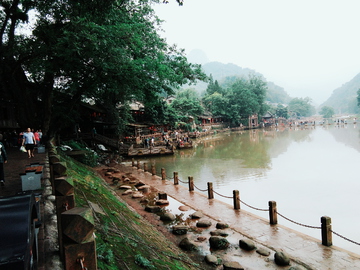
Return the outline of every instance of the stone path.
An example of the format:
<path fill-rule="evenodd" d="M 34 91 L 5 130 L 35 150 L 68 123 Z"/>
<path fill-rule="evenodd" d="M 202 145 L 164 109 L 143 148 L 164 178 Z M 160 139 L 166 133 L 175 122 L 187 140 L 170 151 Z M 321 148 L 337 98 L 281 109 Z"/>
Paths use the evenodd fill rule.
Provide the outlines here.
<path fill-rule="evenodd" d="M 131 173 L 133 177 L 139 178 L 147 184 L 188 206 L 195 210 L 201 211 L 206 215 L 216 220 L 227 223 L 233 231 L 256 242 L 259 246 L 263 246 L 274 251 L 282 251 L 287 253 L 295 263 L 303 266 L 309 269 L 360 269 L 360 255 L 352 253 L 334 246 L 328 247 L 322 245 L 320 240 L 303 234 L 283 226 L 279 225 L 269 225 L 268 221 L 264 219 L 243 210 L 234 210 L 233 206 L 214 199 L 210 200 L 203 194 L 196 191 L 189 192 L 187 187 L 179 185 L 174 185 L 172 181 L 162 180 L 158 176 L 154 176 L 149 173 L 135 167 L 121 165 L 121 170 Z M 247 260 L 246 256 L 241 256 L 239 260 L 243 266 L 249 265 L 251 269 L 261 269 L 259 264 L 254 268 L 254 261 Z M 269 263 L 267 269 L 273 269 Z M 273 256 L 268 258 L 273 261 Z"/>

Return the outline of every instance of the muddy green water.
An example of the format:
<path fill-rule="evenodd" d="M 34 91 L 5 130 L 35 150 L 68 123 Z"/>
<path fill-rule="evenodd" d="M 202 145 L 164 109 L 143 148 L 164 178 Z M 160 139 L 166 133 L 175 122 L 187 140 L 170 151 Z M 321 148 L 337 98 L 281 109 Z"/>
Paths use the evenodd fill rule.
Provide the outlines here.
<path fill-rule="evenodd" d="M 159 175 L 161 168 L 165 168 L 169 181 L 174 172 L 178 172 L 180 181 L 186 182 L 189 176 L 193 177 L 197 191 L 207 190 L 207 183 L 212 181 L 216 199 L 232 204 L 232 199 L 222 197 L 231 197 L 234 190 L 240 190 L 240 200 L 256 208 L 268 209 L 268 201 L 276 201 L 279 213 L 296 222 L 306 225 L 320 227 L 320 216 L 328 216 L 332 218 L 332 230 L 356 242 L 360 242 L 360 233 L 358 229 L 360 222 L 360 132 L 359 125 L 348 124 L 340 126 L 329 125 L 323 126 L 312 126 L 300 128 L 264 129 L 236 132 L 223 133 L 194 140 L 196 146 L 192 149 L 178 150 L 174 156 L 148 158 L 148 162 L 155 163 Z M 278 216 L 278 223 L 314 237 L 321 241 L 321 231 L 296 224 Z M 345 249 L 360 254 L 360 247 L 333 234 L 333 244 Z M 257 215 L 268 219 L 268 212 L 253 209 L 241 203 L 241 208 Z M 179 183 L 186 186 L 186 183 Z"/>

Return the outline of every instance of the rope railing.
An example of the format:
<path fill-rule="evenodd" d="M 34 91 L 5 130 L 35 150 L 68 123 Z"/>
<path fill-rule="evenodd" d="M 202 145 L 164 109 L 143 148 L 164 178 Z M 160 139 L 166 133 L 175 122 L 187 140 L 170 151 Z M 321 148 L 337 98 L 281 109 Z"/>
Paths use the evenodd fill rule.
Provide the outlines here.
<path fill-rule="evenodd" d="M 198 190 L 202 192 L 207 192 L 208 190 L 209 189 L 204 189 L 206 190 L 198 188 L 195 184 L 194 187 Z"/>
<path fill-rule="evenodd" d="M 345 240 L 357 245 L 360 245 L 360 243 L 352 240 L 338 233 L 335 233 L 337 232 L 331 230 L 332 233 Z"/>
<path fill-rule="evenodd" d="M 239 192 L 235 189 L 232 197 L 221 194 L 215 191 L 212 187 L 212 183 L 208 182 L 208 189 L 202 189 L 196 186 L 193 182 L 193 178 L 189 176 L 188 181 L 184 181 L 178 178 L 177 172 L 174 172 L 174 177 L 168 177 L 165 172 L 165 169 L 162 168 L 161 175 L 157 175 L 162 178 L 162 180 L 170 179 L 174 179 L 174 184 L 178 184 L 178 182 L 189 185 L 189 191 L 193 191 L 195 188 L 202 192 L 208 192 L 208 198 L 211 199 L 213 198 L 213 193 L 221 197 L 234 200 L 234 210 L 240 209 L 240 203 L 254 210 L 266 212 L 269 212 L 270 224 L 275 226 L 277 223 L 277 215 L 288 221 L 294 224 L 304 227 L 314 229 L 320 229 L 322 232 L 322 244 L 326 246 L 332 246 L 332 233 L 339 237 L 347 241 L 360 246 L 360 243 L 350 239 L 336 232 L 331 229 L 331 218 L 325 216 L 321 217 L 321 226 L 317 226 L 307 225 L 293 220 L 285 216 L 278 212 L 276 206 L 276 202 L 272 201 L 269 202 L 269 208 L 267 209 L 258 208 L 250 205 L 239 198 Z M 156 171 L 154 165 L 152 165 L 152 174 L 156 176 Z M 147 167 L 144 163 L 144 168 L 148 168 Z M 139 162 L 136 167 L 139 168 Z M 133 166 L 134 168 L 134 161 Z"/>
<path fill-rule="evenodd" d="M 266 211 L 266 212 L 270 210 L 268 209 L 263 209 L 254 207 L 250 205 L 239 199 L 240 202 L 250 208 L 254 209 L 255 210 L 262 211 Z"/>
<path fill-rule="evenodd" d="M 188 182 L 190 181 L 183 181 L 179 179 L 178 178 L 179 182 L 186 184 L 190 183 Z"/>
<path fill-rule="evenodd" d="M 219 193 L 214 190 L 212 191 L 219 196 L 224 198 L 233 199 L 233 197 L 223 195 Z"/>
<path fill-rule="evenodd" d="M 289 218 L 288 218 L 276 211 L 277 214 L 283 218 L 289 221 L 290 222 L 294 223 L 294 224 L 308 228 L 318 229 L 322 229 L 321 228 L 320 226 L 312 226 L 300 223 L 293 220 Z"/>

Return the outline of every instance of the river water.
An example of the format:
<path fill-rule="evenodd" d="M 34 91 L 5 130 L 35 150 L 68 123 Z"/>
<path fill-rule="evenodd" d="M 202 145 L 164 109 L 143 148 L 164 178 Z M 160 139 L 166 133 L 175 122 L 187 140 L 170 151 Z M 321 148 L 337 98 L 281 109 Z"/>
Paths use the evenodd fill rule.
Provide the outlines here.
<path fill-rule="evenodd" d="M 278 213 L 298 223 L 309 226 L 321 227 L 320 216 L 329 216 L 332 220 L 332 230 L 337 233 L 355 242 L 360 243 L 360 233 L 357 228 L 360 223 L 359 209 L 360 205 L 360 132 L 359 125 L 348 124 L 339 126 L 334 125 L 314 126 L 299 128 L 260 129 L 237 132 L 220 133 L 194 140 L 196 146 L 192 149 L 178 150 L 174 156 L 151 157 L 148 161 L 155 164 L 159 175 L 160 168 L 165 168 L 168 178 L 172 177 L 174 172 L 178 172 L 180 181 L 187 182 L 190 175 L 194 178 L 195 190 L 207 190 L 207 182 L 212 182 L 215 193 L 214 198 L 233 205 L 232 199 L 222 197 L 232 197 L 233 190 L 239 190 L 241 201 L 256 208 L 267 209 L 269 201 L 276 201 Z M 278 223 L 321 240 L 321 230 L 298 225 L 279 216 Z M 360 255 L 360 246 L 333 234 L 333 244 Z M 249 212 L 268 219 L 268 212 L 256 210 L 241 203 L 241 208 Z M 180 182 L 181 185 L 188 185 Z"/>

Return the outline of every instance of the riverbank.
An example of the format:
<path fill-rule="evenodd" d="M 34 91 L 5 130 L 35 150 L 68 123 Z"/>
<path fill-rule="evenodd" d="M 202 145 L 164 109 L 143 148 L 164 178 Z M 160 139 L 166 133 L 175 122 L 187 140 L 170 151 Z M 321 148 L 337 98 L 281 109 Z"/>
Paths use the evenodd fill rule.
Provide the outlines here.
<path fill-rule="evenodd" d="M 183 212 L 178 215 L 184 218 L 180 223 L 185 224 L 192 230 L 185 236 L 171 236 L 171 240 L 177 245 L 186 237 L 198 246 L 198 257 L 204 257 L 209 253 L 224 261 L 232 261 L 240 263 L 246 269 L 279 269 L 274 260 L 274 254 L 278 251 L 282 251 L 288 254 L 291 259 L 291 265 L 308 269 L 360 269 L 360 256 L 333 246 L 329 247 L 323 246 L 319 240 L 297 232 L 280 225 L 270 226 L 266 220 L 242 210 L 234 210 L 231 206 L 214 199 L 208 200 L 206 196 L 196 192 L 190 192 L 184 186 L 175 186 L 171 181 L 163 180 L 140 169 L 123 164 L 119 164 L 113 167 L 119 172 L 117 176 L 104 174 L 106 168 L 97 168 L 109 185 L 119 194 L 123 194 L 124 190 L 118 187 L 127 183 L 119 181 L 115 185 L 112 179 L 124 175 L 133 179 L 139 179 L 145 184 L 151 186 L 154 191 L 149 192 L 150 200 L 154 201 L 157 193 L 165 193 L 174 200 L 166 208 L 171 212 L 176 210 L 178 203 L 188 207 L 190 212 L 199 211 L 203 213 L 206 220 L 210 220 L 211 225 L 205 229 L 196 227 L 197 220 L 188 219 L 189 215 Z M 227 238 L 230 244 L 228 249 L 215 251 L 210 248 L 209 241 L 212 232 L 216 231 L 216 227 L 219 222 L 225 223 L 229 225 Z M 254 242 L 258 250 L 265 250 L 269 252 L 268 256 L 260 255 L 254 250 L 249 252 L 238 247 L 241 239 L 247 239 Z M 144 211 L 146 198 L 135 199 L 129 194 L 120 196 L 128 203 L 140 211 Z M 158 227 L 163 226 L 166 230 L 168 236 L 175 224 L 162 224 L 159 216 L 155 215 L 151 220 Z M 176 204 L 175 209 L 171 204 Z"/>
<path fill-rule="evenodd" d="M 269 226 L 267 222 L 242 210 L 233 211 L 232 207 L 216 200 L 209 200 L 204 196 L 196 192 L 190 192 L 184 187 L 176 186 L 170 181 L 166 181 L 134 167 L 113 163 L 95 168 L 96 172 L 64 155 L 60 157 L 68 166 L 68 177 L 74 181 L 76 203 L 78 207 L 92 207 L 95 220 L 98 264 L 98 269 L 211 269 L 224 269 L 224 263 L 239 263 L 246 269 L 291 269 L 305 269 L 337 269 L 360 269 L 359 258 L 348 252 L 332 247 L 324 247 L 316 240 L 279 226 Z M 50 244 L 50 239 L 56 240 L 56 231 L 52 230 L 56 225 L 53 203 L 53 196 L 46 191 L 50 185 L 48 172 L 43 179 L 45 186 L 43 198 L 46 215 L 42 227 L 41 242 L 44 242 L 40 252 L 41 263 L 39 269 L 62 269 L 56 243 Z M 6 165 L 6 176 L 7 182 L 0 195 L 5 196 L 13 194 L 22 189 L 19 174 L 29 162 L 47 163 L 46 154 L 37 154 L 34 159 L 27 159 L 17 148 L 9 151 L 9 161 Z M 154 202 L 159 192 L 168 194 L 169 204 L 160 207 L 174 213 L 177 218 L 174 222 L 162 221 L 159 215 L 145 210 L 149 202 Z M 226 249 L 210 250 L 209 238 L 215 233 L 219 233 L 228 240 L 229 245 Z M 142 191 L 143 197 L 135 198 L 131 194 L 123 195 L 125 190 L 118 187 L 126 182 L 135 192 L 135 185 L 140 181 L 150 186 Z M 287 252 L 291 259 L 290 266 L 278 266 L 274 261 L 274 253 L 279 250 Z M 172 228 L 179 220 L 189 228 L 187 235 L 177 235 L 172 232 Z M 180 242 L 186 238 L 197 247 L 197 251 L 185 251 L 179 248 Z M 257 250 L 247 251 L 239 247 L 239 241 L 246 239 L 253 241 Z M 216 260 L 211 264 L 204 262 L 204 258 L 211 253 Z M 198 227 L 197 223 L 202 220 L 211 222 L 208 227 Z M 203 217 L 199 219 L 189 218 L 195 212 L 203 212 Z M 230 225 L 219 232 L 217 227 L 219 223 Z M 130 180 L 114 181 L 117 173 L 121 180 L 123 175 Z M 262 254 L 256 252 L 261 250 Z"/>

